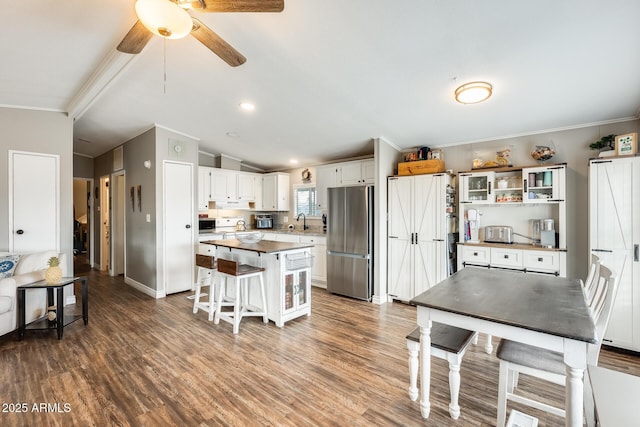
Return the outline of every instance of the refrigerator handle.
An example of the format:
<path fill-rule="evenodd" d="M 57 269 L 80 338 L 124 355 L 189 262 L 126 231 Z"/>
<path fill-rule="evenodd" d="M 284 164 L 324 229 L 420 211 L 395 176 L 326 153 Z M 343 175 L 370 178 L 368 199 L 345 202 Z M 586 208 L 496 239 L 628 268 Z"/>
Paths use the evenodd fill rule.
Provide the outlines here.
<path fill-rule="evenodd" d="M 634 246 L 634 261 L 636 262 L 640 261 L 640 245 L 636 244 Z"/>
<path fill-rule="evenodd" d="M 416 234 L 412 232 L 411 235 L 411 243 L 413 246 L 414 242 L 414 234 Z"/>

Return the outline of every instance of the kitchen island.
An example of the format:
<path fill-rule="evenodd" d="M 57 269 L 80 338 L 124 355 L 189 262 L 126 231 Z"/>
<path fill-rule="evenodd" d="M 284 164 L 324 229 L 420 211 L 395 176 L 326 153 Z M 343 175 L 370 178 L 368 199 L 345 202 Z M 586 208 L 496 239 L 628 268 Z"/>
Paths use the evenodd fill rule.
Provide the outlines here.
<path fill-rule="evenodd" d="M 227 259 L 265 268 L 264 275 L 268 317 L 279 327 L 283 326 L 285 322 L 298 317 L 311 314 L 311 269 L 313 257 L 310 253 L 314 244 L 281 242 L 269 240 L 262 240 L 256 243 L 244 243 L 236 239 L 225 239 L 200 242 L 215 247 L 215 258 Z M 249 295 L 250 303 L 259 306 L 259 295 Z M 233 294 L 228 288 L 227 294 Z"/>

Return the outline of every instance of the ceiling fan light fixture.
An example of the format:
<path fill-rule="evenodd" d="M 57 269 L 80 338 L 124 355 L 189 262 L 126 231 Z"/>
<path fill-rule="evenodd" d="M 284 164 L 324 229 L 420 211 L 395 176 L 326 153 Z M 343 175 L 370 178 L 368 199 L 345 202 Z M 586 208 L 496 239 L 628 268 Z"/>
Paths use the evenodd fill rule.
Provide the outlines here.
<path fill-rule="evenodd" d="M 488 99 L 492 94 L 492 85 L 486 82 L 478 81 L 464 84 L 455 89 L 455 100 L 463 104 L 472 104 L 482 102 Z"/>
<path fill-rule="evenodd" d="M 159 36 L 171 39 L 177 39 L 185 37 L 191 32 L 193 25 L 191 17 L 186 10 L 169 0 L 137 0 L 135 6 L 136 13 L 139 19 L 146 28 L 153 33 Z"/>

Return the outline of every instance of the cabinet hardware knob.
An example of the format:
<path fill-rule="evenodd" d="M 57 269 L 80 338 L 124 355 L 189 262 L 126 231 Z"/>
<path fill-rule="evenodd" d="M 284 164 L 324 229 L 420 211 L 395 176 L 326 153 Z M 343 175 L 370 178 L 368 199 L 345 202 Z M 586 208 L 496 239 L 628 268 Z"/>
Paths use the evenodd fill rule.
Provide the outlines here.
<path fill-rule="evenodd" d="M 478 254 L 479 253 L 475 252 L 474 251 L 473 256 L 478 256 Z"/>
<path fill-rule="evenodd" d="M 24 231 L 21 229 L 20 229 L 16 231 L 16 234 L 20 235 L 24 234 Z"/>
<path fill-rule="evenodd" d="M 508 259 L 509 257 L 509 255 L 504 255 L 504 259 Z"/>
<path fill-rule="evenodd" d="M 543 258 L 541 257 L 539 257 L 538 260 L 538 262 L 543 262 Z"/>
<path fill-rule="evenodd" d="M 190 229 L 191 227 L 190 223 L 189 225 L 188 223 L 185 227 L 186 229 Z"/>

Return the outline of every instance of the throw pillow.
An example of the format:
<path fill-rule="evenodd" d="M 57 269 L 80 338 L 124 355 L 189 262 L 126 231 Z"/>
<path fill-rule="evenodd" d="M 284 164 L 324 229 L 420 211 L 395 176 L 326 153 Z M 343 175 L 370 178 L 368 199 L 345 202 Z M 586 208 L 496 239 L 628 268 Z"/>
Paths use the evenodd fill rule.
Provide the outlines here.
<path fill-rule="evenodd" d="M 6 278 L 12 276 L 17 265 L 20 255 L 15 254 L 13 255 L 7 255 L 0 257 L 0 279 Z"/>

